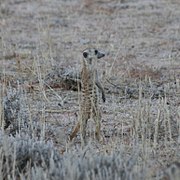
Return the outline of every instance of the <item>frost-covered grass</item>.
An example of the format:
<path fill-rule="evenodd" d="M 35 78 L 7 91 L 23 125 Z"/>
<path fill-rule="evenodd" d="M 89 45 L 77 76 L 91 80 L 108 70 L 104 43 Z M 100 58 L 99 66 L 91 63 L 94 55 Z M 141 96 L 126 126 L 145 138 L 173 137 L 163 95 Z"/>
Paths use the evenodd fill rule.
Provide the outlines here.
<path fill-rule="evenodd" d="M 0 101 L 0 122 L 1 126 L 0 135 L 0 179 L 95 179 L 177 179 L 180 175 L 180 105 L 180 84 L 179 57 L 180 35 L 179 31 L 180 13 L 178 0 L 156 0 L 142 1 L 125 0 L 101 1 L 75 0 L 60 1 L 56 0 L 50 1 L 4 1 L 0 2 Z M 59 70 L 68 68 L 72 72 L 77 75 L 80 67 L 81 51 L 89 46 L 95 46 L 105 51 L 107 55 L 103 60 L 98 62 L 98 66 L 105 89 L 108 102 L 104 104 L 100 102 L 102 114 L 101 132 L 104 138 L 104 143 L 97 143 L 93 137 L 94 127 L 93 121 L 89 121 L 87 134 L 88 144 L 85 148 L 81 150 L 79 133 L 72 143 L 68 142 L 69 134 L 77 121 L 78 103 L 79 92 L 61 85 Z"/>

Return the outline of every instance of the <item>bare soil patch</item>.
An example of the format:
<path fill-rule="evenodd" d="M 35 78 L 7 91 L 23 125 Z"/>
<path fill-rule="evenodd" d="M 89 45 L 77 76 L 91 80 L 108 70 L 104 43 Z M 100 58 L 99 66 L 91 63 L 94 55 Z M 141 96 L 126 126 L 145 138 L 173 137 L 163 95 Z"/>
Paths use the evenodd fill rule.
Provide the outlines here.
<path fill-rule="evenodd" d="M 0 167 L 2 171 L 0 175 L 5 179 L 27 178 L 36 179 L 87 179 L 173 179 L 180 177 L 180 169 L 180 74 L 180 2 L 176 0 L 151 0 L 147 1 L 139 0 L 106 0 L 102 1 L 94 0 L 38 0 L 34 1 L 22 0 L 1 0 L 0 5 L 0 96 L 1 104 L 0 108 L 1 118 L 1 133 L 0 144 L 1 160 Z M 100 101 L 102 112 L 102 124 L 101 131 L 104 137 L 105 143 L 101 144 L 94 140 L 94 124 L 90 121 L 87 135 L 90 143 L 85 150 L 80 150 L 80 137 L 78 136 L 72 144 L 68 143 L 69 134 L 76 123 L 79 105 L 78 99 L 79 93 L 73 80 L 70 84 L 60 81 L 63 69 L 70 69 L 77 75 L 80 70 L 80 64 L 82 56 L 82 50 L 90 46 L 94 46 L 106 52 L 106 57 L 98 63 L 99 72 L 106 92 L 107 100 L 105 104 Z M 42 150 L 42 156 L 37 159 L 33 154 L 40 155 Z M 2 127 L 8 123 L 7 130 Z"/>

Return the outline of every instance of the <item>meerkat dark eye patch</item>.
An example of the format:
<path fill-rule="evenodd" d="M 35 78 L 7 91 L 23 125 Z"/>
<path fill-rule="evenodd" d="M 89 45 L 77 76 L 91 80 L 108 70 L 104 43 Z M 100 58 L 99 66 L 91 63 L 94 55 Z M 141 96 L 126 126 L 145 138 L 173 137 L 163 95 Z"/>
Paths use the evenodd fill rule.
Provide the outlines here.
<path fill-rule="evenodd" d="M 88 56 L 88 53 L 87 52 L 83 52 L 84 59 L 85 58 L 89 57 Z"/>
<path fill-rule="evenodd" d="M 95 55 L 99 54 L 98 53 L 98 50 L 95 49 Z"/>

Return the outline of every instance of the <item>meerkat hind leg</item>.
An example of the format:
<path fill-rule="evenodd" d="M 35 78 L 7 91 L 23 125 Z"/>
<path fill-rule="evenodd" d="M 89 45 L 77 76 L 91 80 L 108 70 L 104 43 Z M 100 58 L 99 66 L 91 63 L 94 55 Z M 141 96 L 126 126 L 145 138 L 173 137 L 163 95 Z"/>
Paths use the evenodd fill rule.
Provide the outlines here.
<path fill-rule="evenodd" d="M 81 142 L 82 146 L 86 145 L 86 132 L 87 122 L 89 118 L 88 117 L 84 117 L 83 114 L 80 120 L 80 128 L 81 138 Z"/>
<path fill-rule="evenodd" d="M 70 141 L 72 141 L 72 140 L 77 134 L 80 129 L 80 122 L 78 120 L 78 122 L 74 128 L 74 129 L 70 136 Z"/>
<path fill-rule="evenodd" d="M 94 118 L 96 128 L 95 129 L 95 136 L 98 141 L 100 141 L 101 136 L 100 133 L 101 123 L 100 125 L 101 114 L 99 110 L 94 110 L 94 115 L 93 120 Z"/>

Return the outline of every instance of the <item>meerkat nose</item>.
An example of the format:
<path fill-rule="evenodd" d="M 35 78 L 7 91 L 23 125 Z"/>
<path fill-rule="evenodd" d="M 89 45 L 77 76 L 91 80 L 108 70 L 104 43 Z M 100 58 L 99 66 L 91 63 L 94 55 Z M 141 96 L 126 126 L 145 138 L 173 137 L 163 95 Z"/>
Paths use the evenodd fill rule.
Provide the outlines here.
<path fill-rule="evenodd" d="M 97 58 L 99 59 L 105 56 L 105 53 L 103 52 L 98 51 Z"/>

